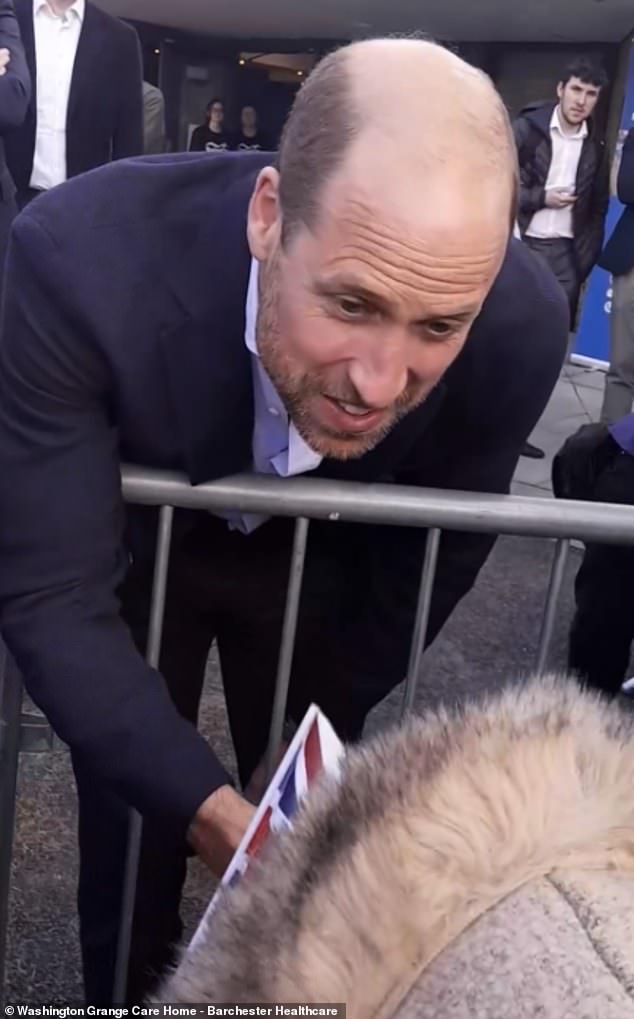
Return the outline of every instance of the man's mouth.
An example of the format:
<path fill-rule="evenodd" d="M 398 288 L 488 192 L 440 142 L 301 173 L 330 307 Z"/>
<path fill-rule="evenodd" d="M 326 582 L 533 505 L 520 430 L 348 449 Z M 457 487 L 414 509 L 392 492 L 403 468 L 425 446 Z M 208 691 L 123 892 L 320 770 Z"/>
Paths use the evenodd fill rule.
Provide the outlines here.
<path fill-rule="evenodd" d="M 346 412 L 355 416 L 363 416 L 374 412 L 369 408 L 343 401 L 334 400 L 334 402 Z"/>
<path fill-rule="evenodd" d="M 322 406 L 326 423 L 333 430 L 352 433 L 361 433 L 375 430 L 383 422 L 388 414 L 388 409 L 376 409 L 322 395 Z"/>

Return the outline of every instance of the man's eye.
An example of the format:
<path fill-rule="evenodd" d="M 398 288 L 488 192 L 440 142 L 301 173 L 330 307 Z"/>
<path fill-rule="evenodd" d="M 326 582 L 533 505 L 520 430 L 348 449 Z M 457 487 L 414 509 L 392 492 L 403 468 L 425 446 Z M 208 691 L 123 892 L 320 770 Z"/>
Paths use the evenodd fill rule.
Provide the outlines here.
<path fill-rule="evenodd" d="M 339 296 L 336 300 L 337 306 L 339 310 L 345 317 L 352 318 L 358 318 L 366 314 L 367 308 L 365 304 L 362 300 L 353 297 Z"/>
<path fill-rule="evenodd" d="M 441 320 L 434 320 L 426 323 L 426 331 L 433 336 L 439 338 L 447 337 L 453 333 L 455 327 L 449 322 Z"/>

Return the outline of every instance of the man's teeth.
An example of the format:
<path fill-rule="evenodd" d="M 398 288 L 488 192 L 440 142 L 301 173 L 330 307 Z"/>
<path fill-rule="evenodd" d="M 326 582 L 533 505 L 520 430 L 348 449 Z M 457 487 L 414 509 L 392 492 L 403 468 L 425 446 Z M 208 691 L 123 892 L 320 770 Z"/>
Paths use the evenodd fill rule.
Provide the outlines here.
<path fill-rule="evenodd" d="M 347 403 L 339 400 L 340 405 L 345 412 L 357 416 L 365 416 L 368 412 L 367 408 L 360 407 L 356 405 Z"/>

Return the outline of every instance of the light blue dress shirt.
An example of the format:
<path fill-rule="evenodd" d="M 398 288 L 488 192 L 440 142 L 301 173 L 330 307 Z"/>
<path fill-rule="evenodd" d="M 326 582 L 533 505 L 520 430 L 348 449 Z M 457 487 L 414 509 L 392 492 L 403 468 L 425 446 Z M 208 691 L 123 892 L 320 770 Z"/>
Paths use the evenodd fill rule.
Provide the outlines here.
<path fill-rule="evenodd" d="M 245 327 L 245 343 L 251 355 L 254 403 L 254 425 L 252 441 L 252 472 L 263 474 L 276 474 L 283 477 L 293 476 L 313 470 L 321 463 L 322 457 L 303 440 L 289 416 L 279 396 L 260 359 L 257 346 L 256 326 L 258 307 L 258 261 L 252 259 L 246 302 Z M 231 528 L 240 530 L 247 535 L 267 520 L 266 516 L 254 514 L 232 513 L 227 515 Z"/>

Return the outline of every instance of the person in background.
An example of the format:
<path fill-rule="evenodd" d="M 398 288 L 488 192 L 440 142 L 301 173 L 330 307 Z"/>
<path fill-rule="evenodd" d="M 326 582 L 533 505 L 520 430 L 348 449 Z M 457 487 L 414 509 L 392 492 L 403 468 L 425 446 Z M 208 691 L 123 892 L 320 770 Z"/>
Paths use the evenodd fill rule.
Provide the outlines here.
<path fill-rule="evenodd" d="M 581 286 L 596 263 L 603 243 L 604 223 L 609 200 L 609 169 L 603 140 L 598 137 L 591 116 L 607 81 L 606 73 L 581 57 L 566 69 L 557 88 L 558 101 L 531 105 L 522 110 L 514 125 L 520 172 L 519 231 L 524 242 L 547 262 L 566 293 L 569 304 L 571 328 L 575 317 Z M 522 455 L 542 459 L 545 452 L 527 442 Z"/>
<path fill-rule="evenodd" d="M 228 150 L 232 145 L 232 139 L 229 133 L 225 131 L 224 124 L 225 114 L 223 100 L 214 97 L 208 104 L 206 110 L 206 122 L 195 129 L 192 135 L 189 148 L 191 152 L 203 151 L 210 152 Z"/>
<path fill-rule="evenodd" d="M 241 123 L 240 130 L 235 140 L 234 145 L 237 150 L 253 150 L 270 151 L 270 143 L 266 137 L 260 130 L 258 126 L 258 117 L 256 109 L 250 105 L 242 107 L 241 116 Z"/>
<path fill-rule="evenodd" d="M 632 608 L 632 591 L 634 587 L 634 546 L 588 543 L 575 582 L 576 609 L 569 637 L 569 668 L 583 683 L 612 697 L 617 695 L 627 677 L 634 630 L 634 612 Z M 558 498 L 622 504 L 634 507 L 634 414 L 630 413 L 612 424 L 596 423 L 585 425 L 566 441 L 553 462 L 553 492 Z"/>
<path fill-rule="evenodd" d="M 7 161 L 18 191 L 18 203 L 21 208 L 33 198 L 70 178 L 114 160 L 141 154 L 143 149 L 142 64 L 139 40 L 134 29 L 122 21 L 107 14 L 88 0 L 16 0 L 16 12 L 34 87 L 34 93 L 24 124 L 6 138 Z"/>
<path fill-rule="evenodd" d="M 610 346 L 610 364 L 606 377 L 601 419 L 609 425 L 631 411 L 634 394 L 634 129 L 631 129 L 625 139 L 617 183 L 618 198 L 625 205 L 625 209 L 598 263 L 613 275 L 613 291 L 610 322 L 611 335 Z"/>
<path fill-rule="evenodd" d="M 143 85 L 144 144 L 144 154 L 160 154 L 166 152 L 167 146 L 165 119 L 165 102 L 163 94 L 159 88 L 145 81 Z"/>
<path fill-rule="evenodd" d="M 31 93 L 31 82 L 13 6 L 13 0 L 0 0 L 0 279 L 2 274 L 10 227 L 17 210 L 15 198 L 15 186 L 6 164 L 3 136 L 6 132 L 19 128 L 26 115 Z"/>

